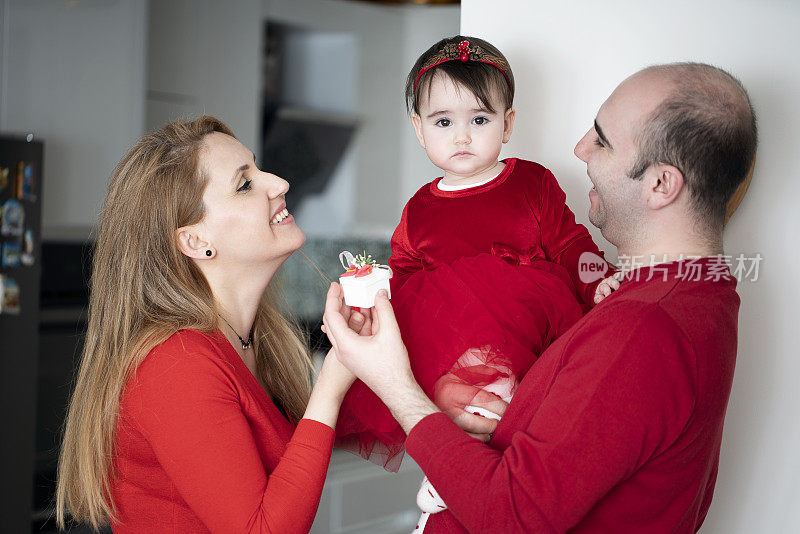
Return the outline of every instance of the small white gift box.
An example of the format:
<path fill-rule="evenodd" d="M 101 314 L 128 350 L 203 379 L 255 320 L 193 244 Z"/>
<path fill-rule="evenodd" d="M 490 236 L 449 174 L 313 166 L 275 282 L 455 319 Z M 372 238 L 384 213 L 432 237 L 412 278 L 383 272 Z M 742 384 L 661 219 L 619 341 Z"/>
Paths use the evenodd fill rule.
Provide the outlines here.
<path fill-rule="evenodd" d="M 389 294 L 390 299 L 391 294 L 389 281 L 391 277 L 391 271 L 388 266 L 372 264 L 370 273 L 361 275 L 349 274 L 345 276 L 340 276 L 339 281 L 344 293 L 345 304 L 352 307 L 370 308 L 374 306 L 377 292 L 384 288 Z M 340 260 L 345 269 L 350 270 L 360 267 L 351 253 L 345 251 L 340 254 Z"/>

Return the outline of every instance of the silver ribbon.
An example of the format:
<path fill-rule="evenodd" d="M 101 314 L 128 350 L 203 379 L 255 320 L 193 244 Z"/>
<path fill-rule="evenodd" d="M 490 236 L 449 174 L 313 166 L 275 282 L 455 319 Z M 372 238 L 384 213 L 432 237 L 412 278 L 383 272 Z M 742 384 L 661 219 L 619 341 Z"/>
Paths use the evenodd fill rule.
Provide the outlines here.
<path fill-rule="evenodd" d="M 340 262 L 345 270 L 346 271 L 355 265 L 355 257 L 348 251 L 342 251 L 339 255 Z M 370 264 L 375 268 L 385 269 L 389 271 L 389 278 L 393 277 L 391 269 L 388 265 L 378 264 Z"/>

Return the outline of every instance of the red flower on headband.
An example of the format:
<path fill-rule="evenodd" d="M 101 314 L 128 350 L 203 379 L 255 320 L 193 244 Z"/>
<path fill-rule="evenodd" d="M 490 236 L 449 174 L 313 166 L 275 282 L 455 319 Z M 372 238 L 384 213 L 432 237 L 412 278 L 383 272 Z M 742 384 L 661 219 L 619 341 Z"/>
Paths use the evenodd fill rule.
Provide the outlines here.
<path fill-rule="evenodd" d="M 499 57 L 489 54 L 479 46 L 471 50 L 469 40 L 464 40 L 457 44 L 453 43 L 448 43 L 441 48 L 438 52 L 430 58 L 429 62 L 420 69 L 416 76 L 413 87 L 414 91 L 416 91 L 418 83 L 424 73 L 437 66 L 449 61 L 459 61 L 466 62 L 471 61 L 483 63 L 490 65 L 498 69 L 503 75 L 507 83 L 509 90 L 513 90 L 513 85 L 506 70 L 509 68 L 504 58 Z"/>
<path fill-rule="evenodd" d="M 463 62 L 467 62 L 469 59 L 469 52 L 470 54 L 469 45 L 469 41 L 465 40 L 459 43 L 458 48 L 459 59 Z"/>

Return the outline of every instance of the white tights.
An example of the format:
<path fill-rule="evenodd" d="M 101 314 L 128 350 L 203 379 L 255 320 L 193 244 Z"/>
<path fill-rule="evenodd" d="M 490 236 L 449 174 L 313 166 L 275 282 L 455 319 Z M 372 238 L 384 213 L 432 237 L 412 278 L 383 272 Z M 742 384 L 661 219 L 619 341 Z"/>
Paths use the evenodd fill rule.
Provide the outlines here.
<path fill-rule="evenodd" d="M 426 476 L 423 479 L 416 498 L 417 505 L 423 511 L 413 533 L 422 533 L 430 516 L 448 508 Z M 475 406 L 469 405 L 465 407 L 465 411 L 481 415 L 490 419 L 499 420 L 500 416 L 483 408 Z M 509 402 L 511 398 L 510 396 L 502 400 Z M 488 387 L 483 389 L 491 389 Z"/>

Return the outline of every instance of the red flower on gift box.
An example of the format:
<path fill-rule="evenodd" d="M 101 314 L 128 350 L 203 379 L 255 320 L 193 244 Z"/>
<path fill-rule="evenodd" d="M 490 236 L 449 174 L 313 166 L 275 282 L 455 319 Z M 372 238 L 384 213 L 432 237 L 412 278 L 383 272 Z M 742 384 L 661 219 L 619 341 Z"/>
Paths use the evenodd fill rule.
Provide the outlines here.
<path fill-rule="evenodd" d="M 346 272 L 341 275 L 341 277 L 346 277 L 353 276 L 357 278 L 366 276 L 372 273 L 372 265 L 364 265 L 359 267 L 355 266 L 349 268 Z"/>

